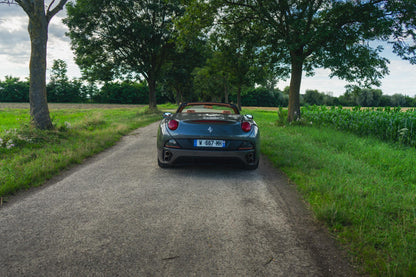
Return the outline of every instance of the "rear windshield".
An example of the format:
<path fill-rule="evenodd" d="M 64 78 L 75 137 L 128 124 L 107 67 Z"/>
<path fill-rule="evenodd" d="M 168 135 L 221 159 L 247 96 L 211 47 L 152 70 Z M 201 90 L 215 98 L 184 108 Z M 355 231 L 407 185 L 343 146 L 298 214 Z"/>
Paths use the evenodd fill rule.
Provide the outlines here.
<path fill-rule="evenodd" d="M 236 114 L 236 112 L 233 108 L 226 106 L 214 105 L 209 104 L 205 105 L 192 105 L 186 106 L 182 109 L 181 113 L 213 113 L 232 114 Z"/>

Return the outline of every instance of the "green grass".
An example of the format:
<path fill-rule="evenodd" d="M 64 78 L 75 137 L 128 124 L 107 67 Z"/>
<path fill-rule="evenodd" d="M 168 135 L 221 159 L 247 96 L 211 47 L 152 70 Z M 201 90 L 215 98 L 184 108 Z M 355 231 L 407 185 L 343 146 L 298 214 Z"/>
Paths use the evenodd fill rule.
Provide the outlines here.
<path fill-rule="evenodd" d="M 29 109 L 7 109 L 0 110 L 0 197 L 6 197 L 20 190 L 40 185 L 64 169 L 74 164 L 80 163 L 85 159 L 111 146 L 124 135 L 136 128 L 144 126 L 161 118 L 159 114 L 148 114 L 145 108 L 99 109 L 65 109 L 51 110 L 51 115 L 55 129 L 51 131 L 40 131 L 29 126 Z"/>
<path fill-rule="evenodd" d="M 357 136 L 328 127 L 311 125 L 284 125 L 284 114 L 273 111 L 248 110 L 244 112 L 253 114 L 260 127 L 262 138 L 262 152 L 270 158 L 275 166 L 283 170 L 296 185 L 318 220 L 326 223 L 329 229 L 349 252 L 354 263 L 360 265 L 363 271 L 375 276 L 416 276 L 416 149 L 383 142 L 374 138 Z M 0 138 L 4 139 L 0 152 L 0 196 L 6 196 L 26 188 L 39 185 L 72 164 L 80 163 L 86 158 L 112 145 L 123 135 L 138 127 L 160 119 L 160 115 L 147 114 L 145 108 L 135 108 L 115 109 L 64 109 L 50 110 L 56 130 L 52 131 L 39 131 L 28 127 L 29 113 L 27 109 L 0 109 Z M 6 149 L 6 142 L 9 138 L 13 140 L 14 147 Z M 176 109 L 176 105 L 163 105 L 162 109 Z"/>
<path fill-rule="evenodd" d="M 0 134 L 6 130 L 8 130 L 14 128 L 18 128 L 22 123 L 30 121 L 29 120 L 29 114 L 28 110 L 24 109 L 0 109 Z"/>
<path fill-rule="evenodd" d="M 277 127 L 278 116 L 276 112 L 253 112 L 253 113 L 262 133 L 262 152 L 270 158 L 275 166 L 283 170 L 296 185 L 318 219 L 326 223 L 329 228 L 349 251 L 355 263 L 360 264 L 365 272 L 378 276 L 416 276 L 416 270 L 416 149 L 386 143 L 373 138 L 364 138 L 328 127 L 302 126 L 289 126 Z"/>

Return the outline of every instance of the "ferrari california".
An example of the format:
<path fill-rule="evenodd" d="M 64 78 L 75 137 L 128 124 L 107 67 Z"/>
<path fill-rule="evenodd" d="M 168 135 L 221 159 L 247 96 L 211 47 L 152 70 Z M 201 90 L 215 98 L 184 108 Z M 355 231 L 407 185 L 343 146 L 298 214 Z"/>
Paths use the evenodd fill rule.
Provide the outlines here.
<path fill-rule="evenodd" d="M 248 169 L 255 169 L 258 167 L 260 154 L 260 133 L 255 121 L 251 115 L 242 115 L 237 107 L 232 104 L 206 102 L 182 103 L 175 113 L 164 113 L 163 118 L 159 125 L 157 137 L 157 155 L 158 165 L 163 168 L 169 167 L 178 164 L 182 164 L 209 161 L 217 162 L 224 161 L 241 165 Z"/>

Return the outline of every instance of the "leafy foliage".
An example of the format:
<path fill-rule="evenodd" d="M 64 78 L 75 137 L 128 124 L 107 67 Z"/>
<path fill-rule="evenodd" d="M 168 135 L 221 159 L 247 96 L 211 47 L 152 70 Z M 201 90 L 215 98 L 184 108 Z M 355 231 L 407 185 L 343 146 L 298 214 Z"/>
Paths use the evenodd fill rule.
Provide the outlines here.
<path fill-rule="evenodd" d="M 360 107 L 355 107 L 353 110 L 333 107 L 329 109 L 323 106 L 306 107 L 302 110 L 304 118 L 313 123 L 319 125 L 328 125 L 333 126 L 340 130 L 349 131 L 362 136 L 373 136 L 386 141 L 397 142 L 414 147 L 416 147 L 416 109 L 410 109 L 403 112 L 400 107 L 394 108 L 361 109 Z"/>
<path fill-rule="evenodd" d="M 285 77 L 290 69 L 291 73 L 291 79 L 288 120 L 292 121 L 300 116 L 300 85 L 303 71 L 308 75 L 313 75 L 314 69 L 320 67 L 330 69 L 331 75 L 366 86 L 380 84 L 380 79 L 389 72 L 387 66 L 388 60 L 380 56 L 381 47 L 371 47 L 368 42 L 376 39 L 388 40 L 392 37 L 396 47 L 404 46 L 395 52 L 403 56 L 414 55 L 416 49 L 407 46 L 403 43 L 406 38 L 414 39 L 414 11 L 416 7 L 414 1 L 312 1 L 308 0 L 294 1 L 252 0 L 248 1 L 220 0 L 218 1 L 192 1 L 185 18 L 181 23 L 186 26 L 187 19 L 189 28 L 197 29 L 195 25 L 199 26 L 203 33 L 208 34 L 216 30 L 217 26 L 223 24 L 225 33 L 235 38 L 230 30 L 238 29 L 257 34 L 257 51 L 261 52 L 277 65 L 275 72 L 281 77 Z M 193 21 L 195 14 L 201 15 L 201 11 L 208 15 L 206 20 Z M 240 24 L 243 22 L 251 22 L 248 24 Z M 406 11 L 411 11 L 410 17 Z M 185 29 L 184 34 L 190 34 Z"/>
<path fill-rule="evenodd" d="M 0 102 L 29 102 L 29 82 L 27 81 L 23 81 L 19 80 L 19 78 L 8 76 L 6 76 L 4 81 L 0 81 Z"/>
<path fill-rule="evenodd" d="M 398 55 L 412 64 L 416 64 L 416 15 L 416 6 L 414 0 L 391 0 L 389 1 L 384 1 L 387 9 L 391 11 L 393 22 L 391 26 L 392 32 L 392 38 L 390 42 L 393 46 L 393 51 Z"/>
<path fill-rule="evenodd" d="M 255 88 L 248 88 L 242 92 L 242 105 L 245 106 L 268 107 L 277 107 L 282 106 L 286 107 L 288 103 L 288 96 L 284 94 L 278 90 L 271 90 L 267 88 L 263 87 L 259 87 Z M 231 96 L 231 100 L 235 101 L 235 95 Z"/>
<path fill-rule="evenodd" d="M 171 52 L 167 62 L 162 68 L 162 73 L 161 80 L 158 87 L 160 90 L 162 95 L 158 94 L 159 98 L 162 96 L 165 98 L 170 100 L 170 102 L 178 104 L 185 101 L 190 101 L 194 99 L 199 99 L 195 92 L 198 88 L 195 85 L 194 72 L 197 67 L 201 67 L 205 64 L 207 53 L 207 45 L 206 41 L 195 39 L 192 44 L 193 45 L 188 44 L 185 46 L 178 47 L 173 51 Z"/>
<path fill-rule="evenodd" d="M 76 80 L 69 81 L 69 80 L 66 74 L 67 72 L 67 64 L 62 60 L 59 59 L 54 61 L 52 68 L 51 81 L 47 85 L 47 98 L 49 102 L 70 103 L 75 103 L 86 102 L 87 98 L 87 94 L 81 82 Z"/>
<path fill-rule="evenodd" d="M 134 83 L 125 81 L 120 83 L 118 82 L 106 83 L 100 90 L 93 98 L 93 101 L 99 103 L 111 103 L 134 104 L 144 104 L 148 103 L 148 88 L 146 84 L 142 83 Z"/>
<path fill-rule="evenodd" d="M 182 13 L 182 6 L 178 0 L 162 1 L 155 0 L 137 1 L 133 0 L 123 1 L 113 1 L 105 0 L 93 1 L 79 0 L 75 3 L 69 3 L 67 7 L 68 17 L 65 21 L 69 28 L 69 34 L 76 57 L 76 62 L 81 68 L 84 76 L 94 80 L 110 81 L 115 77 L 123 78 L 127 75 L 134 79 L 140 79 L 142 75 L 147 81 L 149 88 L 149 106 L 153 109 L 156 105 L 156 82 L 160 80 L 161 68 L 166 61 L 169 52 L 173 50 L 172 40 L 174 31 L 173 19 Z"/>

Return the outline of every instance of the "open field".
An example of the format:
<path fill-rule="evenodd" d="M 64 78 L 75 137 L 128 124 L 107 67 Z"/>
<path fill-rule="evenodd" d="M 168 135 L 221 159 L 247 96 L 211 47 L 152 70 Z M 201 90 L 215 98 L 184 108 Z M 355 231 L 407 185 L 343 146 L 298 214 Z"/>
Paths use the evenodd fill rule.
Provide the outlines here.
<path fill-rule="evenodd" d="M 383 142 L 370 136 L 362 137 L 329 127 L 310 125 L 287 125 L 279 126 L 275 123 L 279 120 L 277 111 L 262 111 L 258 108 L 252 109 L 244 108 L 245 112 L 252 113 L 260 127 L 262 135 L 262 152 L 269 157 L 276 167 L 285 172 L 296 185 L 318 220 L 324 222 L 341 243 L 349 252 L 354 263 L 362 267 L 363 271 L 371 275 L 384 276 L 416 276 L 416 173 L 414 169 L 416 162 L 416 149 L 396 144 Z M 71 106 L 50 104 L 51 114 L 56 131 L 37 131 L 28 127 L 29 113 L 28 108 L 0 108 L 0 137 L 4 140 L 0 152 L 0 196 L 5 197 L 22 189 L 40 185 L 46 180 L 72 164 L 81 162 L 86 158 L 112 145 L 122 136 L 134 129 L 160 119 L 160 115 L 150 115 L 145 113 L 145 109 L 136 106 L 118 107 L 111 105 L 101 107 L 77 105 Z M 8 150 L 5 141 L 11 139 L 15 145 Z M 158 107 L 162 109 L 175 109 L 174 105 Z"/>

